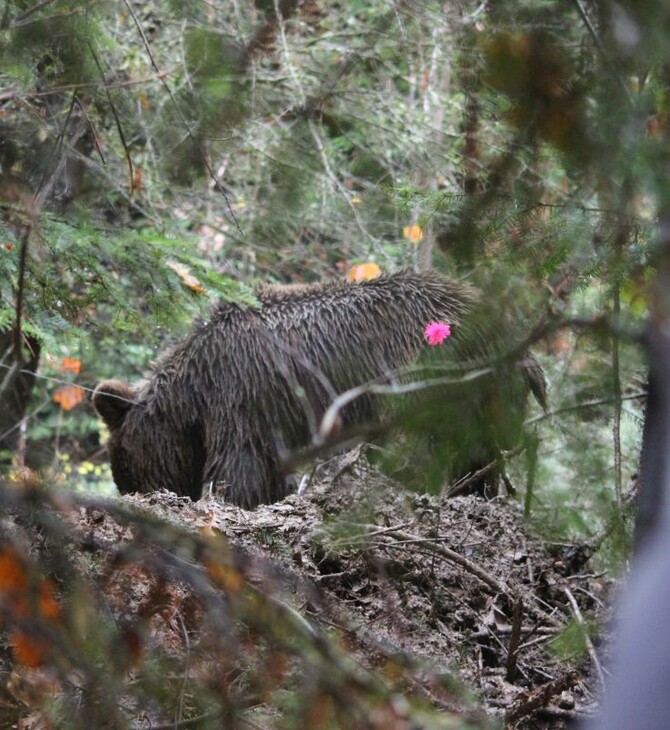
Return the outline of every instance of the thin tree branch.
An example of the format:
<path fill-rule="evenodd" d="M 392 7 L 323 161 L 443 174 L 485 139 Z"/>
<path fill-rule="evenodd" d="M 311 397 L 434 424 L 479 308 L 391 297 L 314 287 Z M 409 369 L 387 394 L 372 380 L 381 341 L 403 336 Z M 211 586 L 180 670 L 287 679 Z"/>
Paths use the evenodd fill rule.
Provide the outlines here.
<path fill-rule="evenodd" d="M 120 140 L 123 147 L 129 171 L 129 188 L 131 197 L 135 190 L 135 174 L 134 167 L 128 146 L 126 141 L 121 122 L 109 90 L 106 84 L 105 75 L 98 57 L 92 44 L 90 42 L 88 45 L 103 82 L 105 91 L 115 123 Z"/>
<path fill-rule="evenodd" d="M 21 238 L 20 247 L 19 266 L 15 299 L 14 357 L 19 366 L 22 364 L 22 324 L 24 296 L 29 244 L 32 231 L 36 223 L 38 214 L 44 202 L 50 194 L 61 174 L 67 158 L 62 152 L 65 135 L 72 116 L 76 96 L 75 92 L 55 148 L 55 154 L 60 153 L 60 160 L 53 170 L 47 175 L 48 165 L 33 198 L 25 203 L 25 214 L 27 218 Z M 84 130 L 80 130 L 74 137 L 74 144 L 81 136 Z"/>
<path fill-rule="evenodd" d="M 611 405 L 616 399 L 612 397 L 586 401 L 547 412 L 526 420 L 524 424 L 528 426 L 570 411 L 576 411 L 588 408 L 609 405 Z M 624 396 L 621 396 L 617 399 L 621 402 L 633 400 L 641 400 L 647 397 L 647 391 L 639 391 L 639 392 Z"/>
<path fill-rule="evenodd" d="M 125 5 L 134 22 L 152 66 L 157 73 L 158 79 L 166 91 L 183 125 L 190 140 L 200 152 L 202 160 L 208 175 L 214 185 L 214 190 L 223 196 L 229 213 L 233 222 L 238 230 L 243 233 L 242 229 L 233 209 L 229 198 L 225 188 L 216 176 L 206 156 L 202 152 L 200 142 L 195 138 L 188 121 L 183 114 L 181 109 L 171 89 L 166 80 L 166 74 L 160 71 L 154 57 L 148 40 L 129 0 L 124 0 Z"/>
<path fill-rule="evenodd" d="M 32 220 L 25 224 L 21 240 L 18 277 L 15 304 L 14 354 L 15 361 L 19 366 L 22 362 L 22 314 L 25 283 L 25 277 L 30 236 L 32 231 Z"/>
<path fill-rule="evenodd" d="M 586 647 L 597 674 L 602 687 L 605 687 L 605 675 L 590 637 L 588 634 L 588 629 L 578 604 L 572 592 L 568 587 L 564 587 L 563 591 L 568 599 L 575 620 L 580 627 L 583 634 Z"/>
<path fill-rule="evenodd" d="M 20 24 L 22 21 L 26 20 L 29 16 L 53 3 L 56 0 L 42 0 L 24 11 L 18 15 L 16 17 L 12 25 L 16 24 Z"/>
<path fill-rule="evenodd" d="M 583 5 L 582 0 L 572 0 L 582 20 L 598 51 L 605 62 L 612 70 L 622 87 L 625 97 L 631 106 L 633 102 L 630 91 L 625 80 L 616 68 L 606 49 L 604 47 Z"/>
<path fill-rule="evenodd" d="M 22 89 L 16 88 L 12 88 L 0 90 L 0 103 L 18 98 L 25 99 L 30 99 L 54 96 L 55 94 L 86 89 L 113 89 L 131 87 L 145 84 L 153 82 L 162 82 L 164 78 L 171 75 L 175 71 L 177 67 L 161 72 L 158 74 L 107 83 L 93 82 L 89 82 L 50 87 L 47 91 L 32 91 L 28 93 Z"/>
<path fill-rule="evenodd" d="M 612 429 L 614 456 L 614 483 L 617 506 L 621 507 L 623 498 L 622 477 L 622 457 L 621 436 L 622 398 L 620 356 L 620 345 L 619 334 L 615 326 L 612 330 L 612 376 L 614 409 Z M 615 246 L 615 275 L 612 310 L 614 322 L 619 322 L 621 310 L 621 304 L 619 274 L 619 268 L 622 262 L 622 250 L 625 234 L 623 230 L 619 230 L 616 237 Z"/>

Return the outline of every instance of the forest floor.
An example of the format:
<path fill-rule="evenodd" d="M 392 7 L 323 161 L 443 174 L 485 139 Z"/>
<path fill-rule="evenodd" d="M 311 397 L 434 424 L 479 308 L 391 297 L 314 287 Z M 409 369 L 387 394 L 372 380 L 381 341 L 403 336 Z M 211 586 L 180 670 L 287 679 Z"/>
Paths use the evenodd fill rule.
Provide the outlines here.
<path fill-rule="evenodd" d="M 166 492 L 122 497 L 108 510 L 104 502 L 63 506 L 66 521 L 73 528 L 72 549 L 78 564 L 104 597 L 105 609 L 119 623 L 133 616 L 145 616 L 141 642 L 179 653 L 191 652 L 191 671 L 197 671 L 197 636 L 207 643 L 188 598 L 196 583 L 169 589 L 161 582 L 161 601 L 156 600 L 156 574 L 162 568 L 139 569 L 131 557 L 147 544 L 147 530 L 123 515 L 148 516 L 173 555 L 179 555 L 179 535 L 224 535 L 244 578 L 296 619 L 332 638 L 360 668 L 390 677 L 389 663 L 402 668 L 394 691 L 420 697 L 427 707 L 462 721 L 449 727 L 565 728 L 594 713 L 602 679 L 597 638 L 609 615 L 613 581 L 590 570 L 588 545 L 549 545 L 531 534 L 516 502 L 500 499 L 488 501 L 472 496 L 443 500 L 407 492 L 350 452 L 320 466 L 305 494 L 249 512 L 208 499 L 195 503 Z M 55 726 L 38 720 L 40 713 L 31 703 L 38 672 L 3 664 L 2 707 L 21 707 L 22 729 Z M 287 727 L 259 701 L 245 722 L 252 727 Z M 127 699 L 124 711 L 130 727 L 156 727 L 162 713 L 132 712 L 136 705 Z M 387 723 L 387 727 L 443 727 L 413 718 L 413 723 Z M 232 572 L 218 582 L 230 590 Z"/>

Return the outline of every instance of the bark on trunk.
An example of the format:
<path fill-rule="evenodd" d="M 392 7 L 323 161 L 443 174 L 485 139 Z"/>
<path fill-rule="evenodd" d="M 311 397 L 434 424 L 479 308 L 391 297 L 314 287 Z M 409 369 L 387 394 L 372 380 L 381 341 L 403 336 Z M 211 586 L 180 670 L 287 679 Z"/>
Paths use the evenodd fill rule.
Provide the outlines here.
<path fill-rule="evenodd" d="M 33 337 L 24 334 L 21 361 L 17 362 L 14 346 L 14 330 L 10 329 L 0 333 L 0 460 L 6 460 L 7 452 L 16 453 L 20 440 L 20 426 L 25 415 L 35 382 L 35 374 L 38 366 L 40 353 L 40 342 Z"/>

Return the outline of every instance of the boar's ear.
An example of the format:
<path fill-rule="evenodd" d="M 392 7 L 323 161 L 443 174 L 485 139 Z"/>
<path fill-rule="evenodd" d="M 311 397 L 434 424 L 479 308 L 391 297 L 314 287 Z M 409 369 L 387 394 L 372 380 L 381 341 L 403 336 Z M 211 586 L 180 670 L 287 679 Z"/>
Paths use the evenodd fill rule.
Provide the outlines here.
<path fill-rule="evenodd" d="M 108 427 L 113 430 L 119 427 L 135 400 L 136 395 L 132 388 L 122 381 L 114 380 L 107 380 L 100 383 L 95 390 L 92 399 L 93 405 Z"/>

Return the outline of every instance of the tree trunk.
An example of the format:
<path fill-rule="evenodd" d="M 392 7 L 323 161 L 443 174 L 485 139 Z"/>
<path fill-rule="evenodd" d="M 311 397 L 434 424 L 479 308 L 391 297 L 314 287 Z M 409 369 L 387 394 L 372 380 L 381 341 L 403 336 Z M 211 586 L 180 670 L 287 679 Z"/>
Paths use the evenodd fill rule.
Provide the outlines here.
<path fill-rule="evenodd" d="M 35 382 L 35 374 L 38 366 L 40 353 L 40 342 L 33 337 L 24 334 L 21 361 L 17 361 L 14 345 L 14 329 L 0 332 L 0 462 L 7 460 L 9 451 L 11 455 L 17 452 L 20 441 L 20 427 L 28 405 Z"/>

